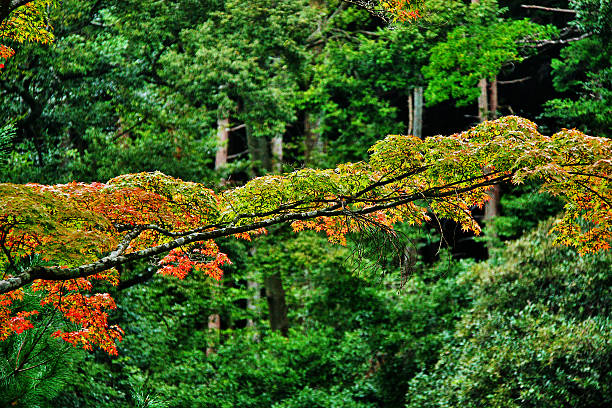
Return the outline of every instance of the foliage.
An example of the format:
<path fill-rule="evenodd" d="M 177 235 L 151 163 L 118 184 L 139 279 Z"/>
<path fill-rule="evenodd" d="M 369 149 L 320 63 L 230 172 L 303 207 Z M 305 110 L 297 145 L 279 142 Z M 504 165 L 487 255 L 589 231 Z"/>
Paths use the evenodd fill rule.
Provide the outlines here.
<path fill-rule="evenodd" d="M 226 1 L 223 9 L 212 13 L 206 21 L 193 28 L 183 30 L 180 34 L 181 47 L 174 47 L 161 57 L 160 62 L 164 67 L 160 73 L 161 77 L 173 83 L 175 88 L 190 104 L 207 106 L 216 119 L 217 115 L 231 115 L 233 121 L 246 124 L 254 137 L 269 137 L 284 133 L 288 123 L 295 119 L 295 100 L 305 54 L 304 44 L 307 34 L 314 30 L 315 10 L 304 6 L 304 2 L 271 2 L 267 0 L 247 3 L 233 1 Z"/>
<path fill-rule="evenodd" d="M 3 224 L 0 240 L 3 250 L 4 276 L 17 273 L 24 268 L 34 268 L 42 264 L 33 261 L 32 255 L 57 262 L 59 274 L 66 267 L 93 261 L 101 253 L 111 250 L 119 242 L 114 235 L 118 231 L 111 225 L 132 225 L 143 222 L 180 230 L 206 221 L 214 207 L 215 197 L 210 190 L 200 188 L 194 183 L 183 183 L 167 177 L 145 174 L 137 176 L 125 176 L 112 180 L 107 184 L 82 185 L 76 183 L 49 188 L 41 186 L 31 186 L 25 189 L 16 185 L 2 185 L 2 195 L 8 199 L 2 206 Z M 82 329 L 68 332 L 57 331 L 53 335 L 90 350 L 95 343 L 113 355 L 117 353 L 113 340 L 122 338 L 120 329 L 107 323 L 107 313 L 102 310 L 116 308 L 113 299 L 107 294 L 82 295 L 91 291 L 95 280 L 104 280 L 115 286 L 119 283 L 116 270 L 106 268 L 105 272 L 71 280 L 44 280 L 33 283 L 33 291 L 43 290 L 48 293 L 41 301 L 42 306 L 50 304 Z M 183 277 L 185 269 L 199 269 L 212 276 L 219 278 L 220 272 L 219 266 L 229 261 L 211 241 L 200 246 L 194 244 L 191 249 L 199 256 L 195 261 L 181 253 L 170 253 L 164 261 L 166 265 L 159 272 Z M 19 290 L 4 296 L 2 340 L 8 337 L 12 331 L 19 332 L 31 325 L 25 318 L 33 312 L 21 312 L 12 317 L 7 307 L 15 301 L 23 299 L 23 292 Z M 133 250 L 164 241 L 155 233 L 147 233 L 130 243 Z M 30 207 L 31 212 L 22 213 L 23 207 Z"/>
<path fill-rule="evenodd" d="M 17 43 L 22 43 L 26 41 L 47 44 L 53 41 L 54 37 L 49 23 L 48 16 L 49 9 L 56 6 L 59 2 L 56 0 L 37 0 L 29 2 L 22 2 L 22 4 L 13 10 L 6 16 L 2 15 L 2 19 L 0 19 L 0 41 L 7 41 Z M 15 51 L 10 47 L 0 44 L 0 59 L 6 60 L 14 55 Z M 0 69 L 4 67 L 3 64 Z"/>
<path fill-rule="evenodd" d="M 610 90 L 612 85 L 612 47 L 610 43 L 610 22 L 612 14 L 609 1 L 573 1 L 574 8 L 578 6 L 576 19 L 573 24 L 583 32 L 584 38 L 580 38 L 562 50 L 559 59 L 553 59 L 551 63 L 553 79 L 553 84 L 556 90 L 570 95 L 569 97 L 555 98 L 546 103 L 543 116 L 555 118 L 566 127 L 577 127 L 587 132 L 596 132 L 601 135 L 611 137 L 610 131 L 612 124 L 610 117 L 610 105 L 612 101 L 612 94 Z"/>
<path fill-rule="evenodd" d="M 24 183 L 33 181 L 50 184 L 80 180 L 84 181 L 105 180 L 126 173 L 157 170 L 190 180 L 209 180 L 212 172 L 208 168 L 214 144 L 208 138 L 209 122 L 202 110 L 186 105 L 185 101 L 153 81 L 157 58 L 174 30 L 180 30 L 188 21 L 168 21 L 168 6 L 147 3 L 139 8 L 124 1 L 119 8 L 107 2 L 65 0 L 62 7 L 52 8 L 50 16 L 56 37 L 53 47 L 41 47 L 37 44 L 23 44 L 4 71 L 0 92 L 4 101 L 0 117 L 3 123 L 17 118 L 17 134 L 8 160 L 13 171 L 8 176 L 12 182 Z M 141 26 L 151 13 L 160 13 L 159 27 Z M 184 1 L 172 12 L 187 9 L 194 4 Z M 140 29 L 149 29 L 147 38 L 140 37 Z"/>
<path fill-rule="evenodd" d="M 403 23 L 417 20 L 421 17 L 423 12 L 427 10 L 424 0 L 352 0 L 349 2 L 360 6 L 374 15 L 386 21 Z"/>
<path fill-rule="evenodd" d="M 11 141 L 15 136 L 15 126 L 12 124 L 6 124 L 0 128 L 0 170 L 4 167 L 6 163 L 6 159 L 8 155 L 8 148 Z M 6 181 L 5 179 L 1 181 Z"/>
<path fill-rule="evenodd" d="M 471 5 L 464 24 L 450 32 L 445 42 L 438 43 L 432 50 L 429 64 L 422 70 L 429 82 L 425 93 L 427 104 L 431 105 L 452 98 L 461 106 L 466 105 L 478 98 L 480 91 L 477 85 L 481 78 L 492 79 L 500 72 L 505 64 L 520 61 L 528 49 L 524 43 L 547 38 L 556 32 L 555 28 L 550 26 L 546 27 L 538 25 L 526 19 L 520 20 L 505 20 L 500 17 L 501 10 L 498 10 L 496 1 L 482 1 Z"/>
<path fill-rule="evenodd" d="M 579 28 L 583 32 L 592 32 L 605 38 L 608 38 L 612 32 L 612 26 L 609 18 L 612 16 L 612 4 L 606 0 L 570 0 L 570 5 L 576 12 L 576 19 L 573 24 Z"/>
<path fill-rule="evenodd" d="M 452 339 L 443 349 L 436 367 L 430 371 L 425 371 L 414 379 L 407 394 L 408 407 L 464 406 L 469 407 L 555 407 L 568 406 L 595 407 L 609 405 L 611 401 L 610 378 L 610 298 L 606 293 L 612 279 L 610 254 L 577 257 L 573 250 L 553 246 L 551 238 L 547 236 L 547 224 L 507 247 L 501 258 L 474 268 L 472 296 L 475 304 L 458 325 Z"/>
<path fill-rule="evenodd" d="M 43 307 L 40 315 L 34 315 L 29 318 L 37 323 L 37 327 L 19 333 L 0 343 L 0 353 L 3 357 L 0 361 L 0 402 L 3 406 L 34 407 L 44 406 L 44 403 L 59 394 L 82 358 L 79 352 L 66 344 L 49 335 L 55 326 L 62 325 L 61 318 L 47 307 Z M 27 293 L 27 297 L 24 303 L 29 307 L 35 307 L 41 296 L 35 293 Z"/>
<path fill-rule="evenodd" d="M 527 183 L 526 185 L 514 186 L 502 195 L 500 202 L 501 214 L 497 216 L 492 220 L 493 228 L 500 239 L 517 239 L 537 226 L 541 220 L 556 216 L 562 209 L 562 202 L 549 194 L 545 194 L 538 191 L 540 186 L 532 183 Z"/>
<path fill-rule="evenodd" d="M 0 237 L 5 279 L 0 283 L 5 303 L 3 311 L 3 338 L 29 325 L 20 323 L 29 313 L 12 315 L 7 306 L 22 298 L 21 288 L 34 281 L 33 289 L 48 292 L 42 304 L 51 304 L 83 329 L 72 332 L 57 332 L 56 336 L 89 349 L 95 344 L 113 354 L 117 353 L 113 341 L 121 337 L 120 329 L 108 325 L 105 309 L 114 308 L 114 303 L 108 294 L 84 295 L 80 291 L 90 291 L 95 280 L 105 280 L 116 286 L 119 279 L 114 268 L 128 261 L 147 258 L 171 251 L 160 263 L 162 273 L 183 278 L 192 268 L 218 279 L 223 275 L 220 268 L 228 259 L 211 239 L 233 235 L 245 239 L 265 231 L 265 227 L 290 221 L 294 231 L 309 229 L 325 232 L 331 242 L 346 244 L 346 233 L 381 229 L 394 240 L 393 224 L 400 221 L 419 225 L 433 216 L 455 220 L 465 229 L 478 233 L 480 228 L 471 215 L 470 206 L 483 204 L 488 198 L 488 185 L 506 180 L 519 184 L 527 180 L 544 179 L 543 189 L 566 200 L 565 215 L 555 224 L 556 242 L 573 246 L 583 253 L 609 248 L 611 226 L 609 169 L 610 145 L 609 140 L 585 136 L 577 131 L 564 130 L 550 137 L 542 136 L 531 121 L 515 117 L 507 117 L 496 121 L 486 122 L 466 132 L 448 137 L 434 137 L 423 140 L 413 137 L 389 136 L 372 147 L 369 162 L 342 165 L 333 170 L 301 170 L 281 176 L 267 176 L 255 179 L 241 187 L 218 194 L 196 183 L 184 182 L 155 172 L 120 176 L 104 184 L 74 183 L 54 186 L 1 184 Z M 20 266 L 20 261 L 34 254 L 54 266 L 33 263 Z M 493 173 L 484 173 L 483 168 L 494 169 Z"/>
<path fill-rule="evenodd" d="M 302 104 L 308 109 L 316 123 L 316 131 L 321 143 L 326 144 L 325 154 L 318 157 L 320 165 L 333 166 L 346 161 L 364 160 L 366 153 L 360 146 L 373 143 L 384 133 L 396 132 L 406 128 L 407 122 L 405 116 L 406 102 L 414 87 L 426 85 L 420 68 L 428 62 L 430 51 L 434 44 L 446 37 L 449 28 L 446 22 L 450 20 L 460 22 L 464 13 L 463 3 L 433 0 L 428 2 L 426 14 L 409 24 L 394 26 L 392 30 L 380 27 L 375 31 L 362 30 L 356 34 L 351 35 L 346 22 L 329 22 L 335 25 L 329 29 L 331 37 L 319 54 L 312 69 L 313 75 L 309 88 L 304 92 Z"/>
<path fill-rule="evenodd" d="M 522 8 L 518 1 L 354 1 L 388 22 L 391 27 L 340 1 L 179 0 L 171 2 L 63 0 L 62 7 L 39 7 L 47 0 L 19 9 L 7 20 L 0 0 L 0 21 L 13 21 L 21 13 L 29 30 L 15 31 L 25 42 L 0 38 L 19 52 L 0 63 L 0 405 L 81 407 L 136 407 L 136 406 L 296 406 L 401 407 L 407 392 L 411 406 L 609 405 L 609 255 L 587 253 L 610 245 L 610 141 L 566 129 L 548 138 L 538 132 L 533 122 L 511 116 L 450 137 L 421 140 L 394 134 L 377 143 L 381 133 L 400 131 L 407 124 L 412 87 L 439 88 L 432 97 L 455 98 L 462 104 L 474 96 L 475 80 L 499 75 L 501 110 L 538 118 L 546 100 L 547 129 L 576 127 L 589 134 L 608 136 L 610 75 L 608 0 L 570 0 L 577 19 L 563 27 L 574 15 Z M 429 260 L 444 242 L 429 245 L 426 250 L 421 227 L 444 230 L 450 223 L 478 233 L 477 219 L 490 183 L 515 182 L 501 189 L 529 195 L 502 198 L 502 216 L 492 220 L 500 239 L 519 237 L 539 220 L 567 206 L 550 238 L 543 231 L 511 246 L 502 258 L 489 247 L 492 260 L 473 269 L 471 262 L 454 262 L 444 251 L 436 265 L 424 265 L 418 255 L 427 250 Z M 266 320 L 273 312 L 257 283 L 272 275 L 280 276 L 288 309 L 288 339 L 271 331 Z M 283 140 L 283 165 L 301 170 L 247 181 L 240 166 L 265 167 L 255 149 L 269 150 L 268 139 Z M 441 104 L 425 111 L 424 134 L 467 128 L 466 112 Z M 216 119 L 230 118 L 229 165 L 222 175 L 213 173 Z M 53 27 L 54 47 L 28 43 L 37 30 L 50 40 Z M 551 239 L 578 247 L 577 251 L 550 248 Z M 208 328 L 211 317 L 220 316 L 221 331 Z M 546 0 L 544 7 L 567 7 L 567 2 Z M 302 152 L 311 169 L 301 168 Z M 347 246 L 328 246 L 325 239 Z"/>
<path fill-rule="evenodd" d="M 357 265 L 346 261 L 351 249 L 327 245 L 325 238 L 310 232 L 294 235 L 287 231 L 275 231 L 275 237 L 270 235 L 254 241 L 253 255 L 246 257 L 240 241 L 227 241 L 220 246 L 232 257 L 243 255 L 227 273 L 222 288 L 215 289 L 201 277 L 192 274 L 181 281 L 158 277 L 141 286 L 134 286 L 117 296 L 119 324 L 126 329 L 126 338 L 120 345 L 120 358 L 111 359 L 89 355 L 86 360 L 87 368 L 51 404 L 69 407 L 96 405 L 101 407 L 125 406 L 134 385 L 154 393 L 156 398 L 172 407 L 191 406 L 243 406 L 247 407 L 300 406 L 402 407 L 407 381 L 422 367 L 431 365 L 462 310 L 468 303 L 466 281 L 459 278 L 468 272 L 470 264 L 445 261 L 436 267 L 419 267 L 406 284 L 406 292 L 397 292 L 397 271 L 391 271 L 383 282 L 355 274 Z M 269 330 L 263 319 L 266 314 L 265 300 L 257 306 L 258 313 L 252 315 L 237 305 L 236 298 L 253 296 L 245 290 L 242 276 L 245 272 L 252 278 L 258 274 L 274 273 L 281 269 L 286 288 L 292 329 L 287 339 Z M 207 356 L 203 350 L 215 339 L 206 326 L 206 316 L 216 309 L 229 328 L 220 334 L 220 344 L 215 353 Z M 234 326 L 247 316 L 255 321 L 252 329 Z M 226 244 L 239 245 L 232 250 Z"/>
<path fill-rule="evenodd" d="M 349 160 L 363 159 L 367 153 L 353 140 L 358 140 L 365 144 L 373 144 L 382 132 L 388 133 L 399 127 L 397 109 L 388 98 L 393 91 L 405 92 L 404 77 L 398 76 L 386 77 L 382 75 L 389 67 L 400 69 L 405 66 L 404 56 L 392 41 L 374 41 L 361 36 L 356 39 L 359 43 L 330 42 L 326 47 L 321 57 L 321 61 L 313 70 L 314 77 L 311 85 L 304 95 L 305 103 L 316 112 L 317 132 L 322 139 L 329 144 L 329 153 L 318 161 L 322 162 L 327 161 L 332 165 Z"/>
<path fill-rule="evenodd" d="M 403 22 L 417 19 L 421 16 L 424 0 L 389 0 L 381 2 L 382 8 L 393 16 L 393 22 L 398 21 Z"/>

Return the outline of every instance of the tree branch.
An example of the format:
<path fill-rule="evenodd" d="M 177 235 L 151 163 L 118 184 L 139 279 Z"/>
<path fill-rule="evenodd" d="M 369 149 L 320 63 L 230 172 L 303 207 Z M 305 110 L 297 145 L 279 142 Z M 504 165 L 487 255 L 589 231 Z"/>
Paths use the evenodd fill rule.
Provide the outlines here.
<path fill-rule="evenodd" d="M 521 8 L 530 9 L 535 9 L 554 12 L 558 12 L 576 14 L 576 11 L 571 9 L 555 8 L 546 7 L 542 6 L 534 5 L 521 5 Z"/>
<path fill-rule="evenodd" d="M 498 79 L 497 84 L 500 85 L 513 84 L 517 83 L 524 82 L 532 78 L 531 76 L 526 76 L 528 77 L 519 78 L 519 79 L 500 81 Z"/>
<path fill-rule="evenodd" d="M 584 39 L 589 37 L 593 35 L 593 32 L 588 32 L 576 37 L 565 39 L 551 40 L 529 41 L 522 42 L 528 47 L 539 48 L 548 45 L 553 45 L 566 44 Z"/>
<path fill-rule="evenodd" d="M 303 212 L 297 212 L 281 214 L 275 217 L 254 222 L 246 225 L 236 226 L 231 223 L 227 226 L 207 231 L 185 232 L 179 237 L 169 242 L 127 254 L 125 252 L 131 242 L 146 230 L 155 230 L 170 236 L 177 236 L 174 232 L 165 230 L 155 225 L 145 225 L 137 226 L 131 231 L 126 234 L 116 249 L 109 254 L 92 263 L 71 268 L 37 266 L 30 268 L 24 272 L 4 280 L 0 280 L 0 295 L 27 285 L 38 279 L 51 280 L 65 280 L 83 278 L 96 274 L 129 262 L 152 257 L 191 243 L 224 237 L 265 228 L 278 224 L 293 221 L 307 220 L 322 217 L 330 217 L 346 215 L 365 215 L 400 206 L 422 199 L 440 199 L 470 191 L 481 187 L 490 186 L 510 179 L 512 173 L 504 173 L 497 177 L 491 178 L 491 174 L 481 176 L 467 180 L 463 180 L 442 186 L 434 187 L 407 195 L 400 195 L 388 198 L 375 205 L 361 209 L 348 211 L 343 203 L 335 203 L 321 209 Z M 460 188 L 454 188 L 452 186 L 480 179 L 485 179 Z M 240 214 L 234 222 L 244 218 L 252 218 L 254 214 Z M 396 181 L 400 176 L 375 184 L 390 183 Z"/>

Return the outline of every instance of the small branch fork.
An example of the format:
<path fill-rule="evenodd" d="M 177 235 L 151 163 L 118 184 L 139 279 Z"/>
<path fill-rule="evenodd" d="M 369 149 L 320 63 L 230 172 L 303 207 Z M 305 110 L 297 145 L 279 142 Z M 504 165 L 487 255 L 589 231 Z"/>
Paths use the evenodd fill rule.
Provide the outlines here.
<path fill-rule="evenodd" d="M 120 226 L 118 230 L 128 231 L 114 250 L 107 255 L 92 263 L 71 268 L 64 268 L 44 266 L 34 266 L 19 274 L 0 281 L 0 295 L 28 285 L 37 279 L 52 280 L 66 280 L 87 277 L 136 260 L 152 257 L 191 243 L 213 239 L 256 230 L 281 223 L 325 217 L 349 216 L 361 218 L 368 214 L 397 207 L 422 199 L 440 199 L 510 180 L 511 173 L 493 173 L 455 182 L 442 186 L 430 188 L 410 194 L 399 192 L 391 197 L 384 197 L 374 202 L 360 199 L 363 195 L 377 187 L 385 186 L 403 179 L 424 169 L 418 168 L 401 175 L 376 182 L 352 196 L 341 198 L 341 202 L 315 202 L 306 204 L 314 205 L 325 203 L 327 207 L 305 211 L 295 211 L 303 203 L 293 203 L 282 206 L 276 210 L 262 214 L 240 214 L 231 222 L 205 226 L 194 230 L 182 232 L 170 231 L 156 225 Z M 145 230 L 154 231 L 174 239 L 163 244 L 130 253 L 125 253 L 131 244 Z M 360 209 L 347 211 L 346 204 L 368 202 L 373 205 Z M 252 219 L 276 214 L 276 216 L 244 225 L 235 225 L 242 219 Z M 465 187 L 460 185 L 466 183 L 471 183 Z"/>

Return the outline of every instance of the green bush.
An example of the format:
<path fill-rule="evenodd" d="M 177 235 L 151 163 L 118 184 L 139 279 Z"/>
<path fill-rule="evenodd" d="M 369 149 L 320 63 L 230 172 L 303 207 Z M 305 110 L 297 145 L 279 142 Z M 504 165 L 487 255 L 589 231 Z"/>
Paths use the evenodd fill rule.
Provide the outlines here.
<path fill-rule="evenodd" d="M 412 381 L 407 396 L 407 407 L 568 407 L 599 407 L 612 405 L 612 321 L 610 317 L 612 301 L 609 290 L 612 285 L 612 254 L 598 254 L 579 257 L 573 250 L 551 246 L 552 238 L 547 235 L 549 222 L 533 233 L 509 245 L 500 258 L 474 267 L 473 307 L 458 324 L 453 337 L 443 350 L 434 370 L 425 370 Z"/>

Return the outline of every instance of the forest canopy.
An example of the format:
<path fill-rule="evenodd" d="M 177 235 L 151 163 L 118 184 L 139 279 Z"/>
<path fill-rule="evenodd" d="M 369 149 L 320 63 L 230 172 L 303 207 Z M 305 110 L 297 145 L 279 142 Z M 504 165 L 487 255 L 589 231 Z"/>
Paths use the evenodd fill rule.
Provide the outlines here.
<path fill-rule="evenodd" d="M 99 0 L 0 0 L 0 313 L 0 405 L 23 406 L 405 407 L 410 406 L 601 406 L 611 403 L 609 358 L 612 219 L 611 64 L 609 0 L 552 0 L 537 5 L 491 0 L 285 1 L 185 0 L 162 2 Z"/>

